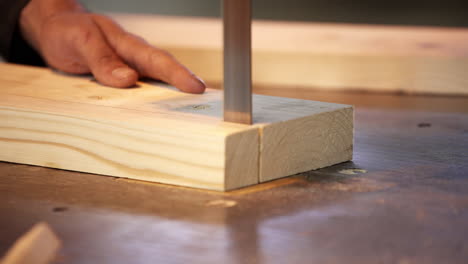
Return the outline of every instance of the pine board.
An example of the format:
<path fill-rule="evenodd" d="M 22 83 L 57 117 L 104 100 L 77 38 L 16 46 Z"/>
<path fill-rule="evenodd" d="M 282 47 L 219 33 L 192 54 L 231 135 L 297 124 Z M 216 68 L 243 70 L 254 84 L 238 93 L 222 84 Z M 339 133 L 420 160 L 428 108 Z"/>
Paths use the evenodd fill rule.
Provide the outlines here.
<path fill-rule="evenodd" d="M 53 263 L 62 244 L 62 243 L 46 222 L 41 222 L 36 224 L 26 233 L 16 240 L 13 246 L 8 251 L 3 259 L 0 259 L 0 264 L 46 264 Z"/>
<path fill-rule="evenodd" d="M 182 93 L 169 86 L 158 83 L 139 83 L 138 87 L 130 89 L 118 89 L 102 86 L 88 77 L 69 76 L 46 69 L 6 64 L 0 64 L 0 86 L 3 94 L 0 100 L 0 160 L 71 170 L 214 190 L 231 190 L 350 160 L 352 156 L 353 132 L 353 110 L 351 106 L 303 100 L 254 95 L 254 124 L 251 126 L 222 122 L 222 91 L 209 89 L 202 96 Z"/>
<path fill-rule="evenodd" d="M 252 30 L 253 66 L 253 78 L 254 86 L 276 86 L 279 90 L 298 87 L 310 89 L 337 90 L 353 90 L 392 93 L 439 94 L 468 94 L 468 78 L 465 73 L 468 68 L 468 28 L 456 28 L 361 25 L 270 21 L 253 21 Z M 217 84 L 222 83 L 222 25 L 220 19 L 158 16 L 152 15 L 110 14 L 128 30 L 144 37 L 151 43 L 168 50 L 205 80 Z"/>

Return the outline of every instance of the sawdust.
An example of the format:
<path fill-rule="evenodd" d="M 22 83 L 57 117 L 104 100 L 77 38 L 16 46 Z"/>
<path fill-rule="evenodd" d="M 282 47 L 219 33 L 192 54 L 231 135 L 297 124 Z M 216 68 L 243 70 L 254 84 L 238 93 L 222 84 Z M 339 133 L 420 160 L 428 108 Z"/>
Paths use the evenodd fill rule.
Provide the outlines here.
<path fill-rule="evenodd" d="M 341 170 L 338 172 L 342 174 L 351 175 L 362 174 L 367 173 L 367 170 L 362 169 L 358 169 L 354 168 L 352 169 L 347 169 Z"/>
<path fill-rule="evenodd" d="M 221 199 L 219 200 L 213 200 L 206 203 L 205 205 L 209 207 L 218 207 L 227 208 L 232 207 L 237 205 L 237 202 L 232 200 Z"/>

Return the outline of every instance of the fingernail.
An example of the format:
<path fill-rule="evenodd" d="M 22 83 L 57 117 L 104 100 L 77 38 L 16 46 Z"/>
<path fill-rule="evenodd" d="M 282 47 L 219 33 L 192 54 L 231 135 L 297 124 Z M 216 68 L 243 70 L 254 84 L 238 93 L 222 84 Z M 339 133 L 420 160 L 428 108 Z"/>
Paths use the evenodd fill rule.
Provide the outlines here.
<path fill-rule="evenodd" d="M 117 68 L 112 71 L 112 75 L 116 78 L 121 79 L 126 79 L 130 78 L 133 74 L 133 71 L 130 69 L 126 67 L 119 67 L 121 68 Z"/>
<path fill-rule="evenodd" d="M 194 92 L 199 93 L 205 92 L 204 91 L 206 87 L 206 85 L 204 81 L 199 77 L 195 75 L 193 75 L 195 78 L 197 82 L 194 88 Z"/>
<path fill-rule="evenodd" d="M 200 83 L 204 85 L 202 86 L 206 86 L 205 82 L 204 81 L 204 80 L 199 77 L 195 75 L 193 76 L 200 82 L 202 82 Z"/>

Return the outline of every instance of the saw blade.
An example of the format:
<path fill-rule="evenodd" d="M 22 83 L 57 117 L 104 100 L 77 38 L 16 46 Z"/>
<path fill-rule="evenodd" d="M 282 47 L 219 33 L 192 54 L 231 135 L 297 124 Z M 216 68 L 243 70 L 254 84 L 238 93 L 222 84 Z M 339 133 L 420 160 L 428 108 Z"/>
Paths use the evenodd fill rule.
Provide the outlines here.
<path fill-rule="evenodd" d="M 224 43 L 224 121 L 246 124 L 252 124 L 252 91 L 251 68 L 251 22 L 252 18 L 251 11 L 251 0 L 224 0 L 223 5 Z"/>

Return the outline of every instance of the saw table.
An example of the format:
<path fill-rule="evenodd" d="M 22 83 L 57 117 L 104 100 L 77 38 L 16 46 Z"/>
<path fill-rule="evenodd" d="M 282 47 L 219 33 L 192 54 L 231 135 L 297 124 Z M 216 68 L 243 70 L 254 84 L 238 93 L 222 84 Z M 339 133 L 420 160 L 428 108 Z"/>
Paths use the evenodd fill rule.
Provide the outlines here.
<path fill-rule="evenodd" d="M 467 29 L 414 28 L 263 22 L 253 24 L 254 92 L 259 94 L 355 105 L 354 161 L 228 192 L 216 192 L 127 179 L 0 162 L 0 257 L 10 248 L 15 240 L 38 222 L 46 221 L 64 244 L 55 263 L 349 263 L 396 263 L 400 264 L 427 263 L 466 263 L 468 255 L 468 104 L 467 89 L 466 73 L 468 33 Z M 212 84 L 220 84 L 220 23 L 216 20 L 205 19 L 157 18 L 140 16 L 116 15 L 116 19 L 127 29 L 136 32 L 174 54 Z M 451 96 L 395 95 L 399 93 L 453 94 Z M 266 166 L 265 178 L 279 172 L 273 166 Z M 87 98 L 103 102 L 103 94 Z M 388 94 L 367 93 L 362 90 L 384 92 Z M 24 80 L 32 80 L 31 75 L 25 75 Z M 21 92 L 9 85 L 11 92 Z M 156 25 L 159 33 L 153 36 Z M 57 86 L 57 93 L 64 91 Z M 316 88 L 328 90 L 320 92 Z"/>
<path fill-rule="evenodd" d="M 56 263 L 402 263 L 466 263 L 468 253 L 468 97 L 409 96 L 307 91 L 296 89 L 283 90 L 264 88 L 253 90 L 258 93 L 337 102 L 356 105 L 356 124 L 354 161 L 227 193 L 214 192 L 129 180 L 8 163 L 0 164 L 0 255 L 4 253 L 16 239 L 36 222 L 45 221 L 53 228 L 64 244 Z"/>

